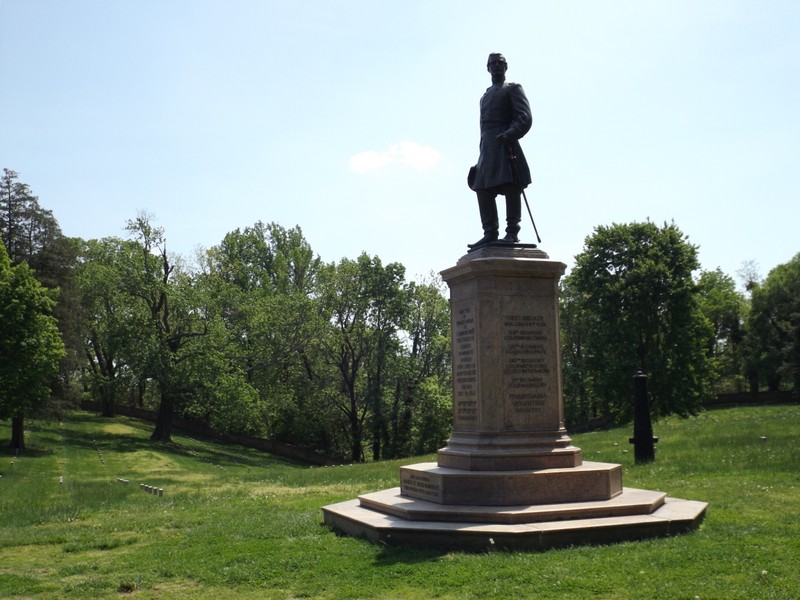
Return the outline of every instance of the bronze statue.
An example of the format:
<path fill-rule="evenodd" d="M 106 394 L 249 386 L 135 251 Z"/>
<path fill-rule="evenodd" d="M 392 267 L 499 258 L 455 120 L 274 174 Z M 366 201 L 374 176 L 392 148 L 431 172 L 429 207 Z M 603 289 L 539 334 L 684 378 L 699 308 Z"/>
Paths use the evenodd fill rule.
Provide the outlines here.
<path fill-rule="evenodd" d="M 474 249 L 499 240 L 499 226 L 496 197 L 499 193 L 506 197 L 506 235 L 500 242 L 513 244 L 519 242 L 518 236 L 521 218 L 521 197 L 525 187 L 531 183 L 531 174 L 518 140 L 531 129 L 532 117 L 529 102 L 520 84 L 504 81 L 508 63 L 501 53 L 491 53 L 486 66 L 492 78 L 492 86 L 487 89 L 480 101 L 480 152 L 477 164 L 469 170 L 468 186 L 476 192 L 484 236 L 477 242 L 468 246 Z"/>

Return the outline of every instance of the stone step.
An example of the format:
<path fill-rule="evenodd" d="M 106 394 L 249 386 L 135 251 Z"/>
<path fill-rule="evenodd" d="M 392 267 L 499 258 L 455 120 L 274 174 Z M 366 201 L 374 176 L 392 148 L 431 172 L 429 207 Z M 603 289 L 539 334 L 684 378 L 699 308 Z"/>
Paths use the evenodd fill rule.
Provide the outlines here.
<path fill-rule="evenodd" d="M 662 505 L 650 514 L 641 514 L 530 523 L 477 523 L 409 520 L 362 506 L 359 500 L 352 500 L 323 507 L 325 524 L 347 535 L 390 545 L 407 545 L 428 548 L 455 549 L 475 551 L 485 551 L 493 549 L 530 550 L 535 551 L 586 544 L 604 544 L 681 534 L 697 528 L 705 515 L 707 503 L 667 497 Z"/>
<path fill-rule="evenodd" d="M 622 493 L 611 499 L 600 501 L 510 506 L 448 505 L 439 504 L 402 495 L 399 487 L 388 489 L 359 496 L 360 506 L 412 521 L 424 521 L 516 524 L 650 514 L 663 505 L 667 495 L 663 492 L 625 488 Z"/>

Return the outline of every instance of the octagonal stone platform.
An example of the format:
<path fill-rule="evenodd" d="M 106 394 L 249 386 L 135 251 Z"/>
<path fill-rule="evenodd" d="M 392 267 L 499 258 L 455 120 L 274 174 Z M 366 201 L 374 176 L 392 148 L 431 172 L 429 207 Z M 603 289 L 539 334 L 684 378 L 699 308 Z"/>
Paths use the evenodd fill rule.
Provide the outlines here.
<path fill-rule="evenodd" d="M 449 506 L 403 497 L 397 487 L 323 508 L 325 523 L 344 534 L 390 545 L 401 545 L 430 548 L 482 551 L 496 549 L 539 551 L 554 548 L 588 544 L 605 544 L 685 533 L 697 527 L 705 515 L 707 503 L 666 497 L 663 493 L 625 488 L 619 496 L 608 501 L 513 507 Z"/>

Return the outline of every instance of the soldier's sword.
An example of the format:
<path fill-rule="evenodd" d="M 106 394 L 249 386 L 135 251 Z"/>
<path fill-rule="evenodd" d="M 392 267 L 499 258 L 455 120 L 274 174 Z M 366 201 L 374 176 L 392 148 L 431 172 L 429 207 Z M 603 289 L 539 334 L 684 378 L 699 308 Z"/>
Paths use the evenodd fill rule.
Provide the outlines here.
<path fill-rule="evenodd" d="M 512 175 L 515 181 L 520 187 L 531 222 L 535 232 L 538 244 L 542 242 L 535 223 L 525 191 L 520 184 L 517 168 L 517 158 L 511 145 L 507 144 L 508 155 L 512 170 Z"/>

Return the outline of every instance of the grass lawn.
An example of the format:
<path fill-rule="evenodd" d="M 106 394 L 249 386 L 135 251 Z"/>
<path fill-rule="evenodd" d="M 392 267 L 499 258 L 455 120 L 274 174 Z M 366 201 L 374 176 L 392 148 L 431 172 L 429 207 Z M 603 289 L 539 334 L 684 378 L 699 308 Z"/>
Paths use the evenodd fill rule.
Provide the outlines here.
<path fill-rule="evenodd" d="M 788 405 L 715 410 L 691 419 L 669 418 L 653 425 L 660 440 L 656 463 L 635 466 L 629 428 L 573 436 L 587 460 L 623 463 L 625 486 L 667 491 L 671 496 L 710 502 L 707 517 L 698 531 L 679 537 L 595 547 L 579 547 L 540 553 L 496 552 L 485 554 L 390 548 L 336 535 L 322 525 L 321 506 L 399 484 L 399 465 L 436 459 L 432 457 L 337 467 L 305 467 L 253 450 L 177 435 L 173 446 L 149 443 L 150 425 L 126 418 L 106 419 L 78 411 L 62 423 L 30 422 L 27 437 L 29 449 L 17 457 L 5 448 L 0 450 L 0 598 L 9 598 L 313 598 L 571 598 L 646 599 L 657 598 L 800 598 L 800 406 Z M 139 483 L 165 489 L 163 498 L 142 492 Z M 0 425 L 0 442 L 6 444 L 10 434 L 7 422 Z"/>

